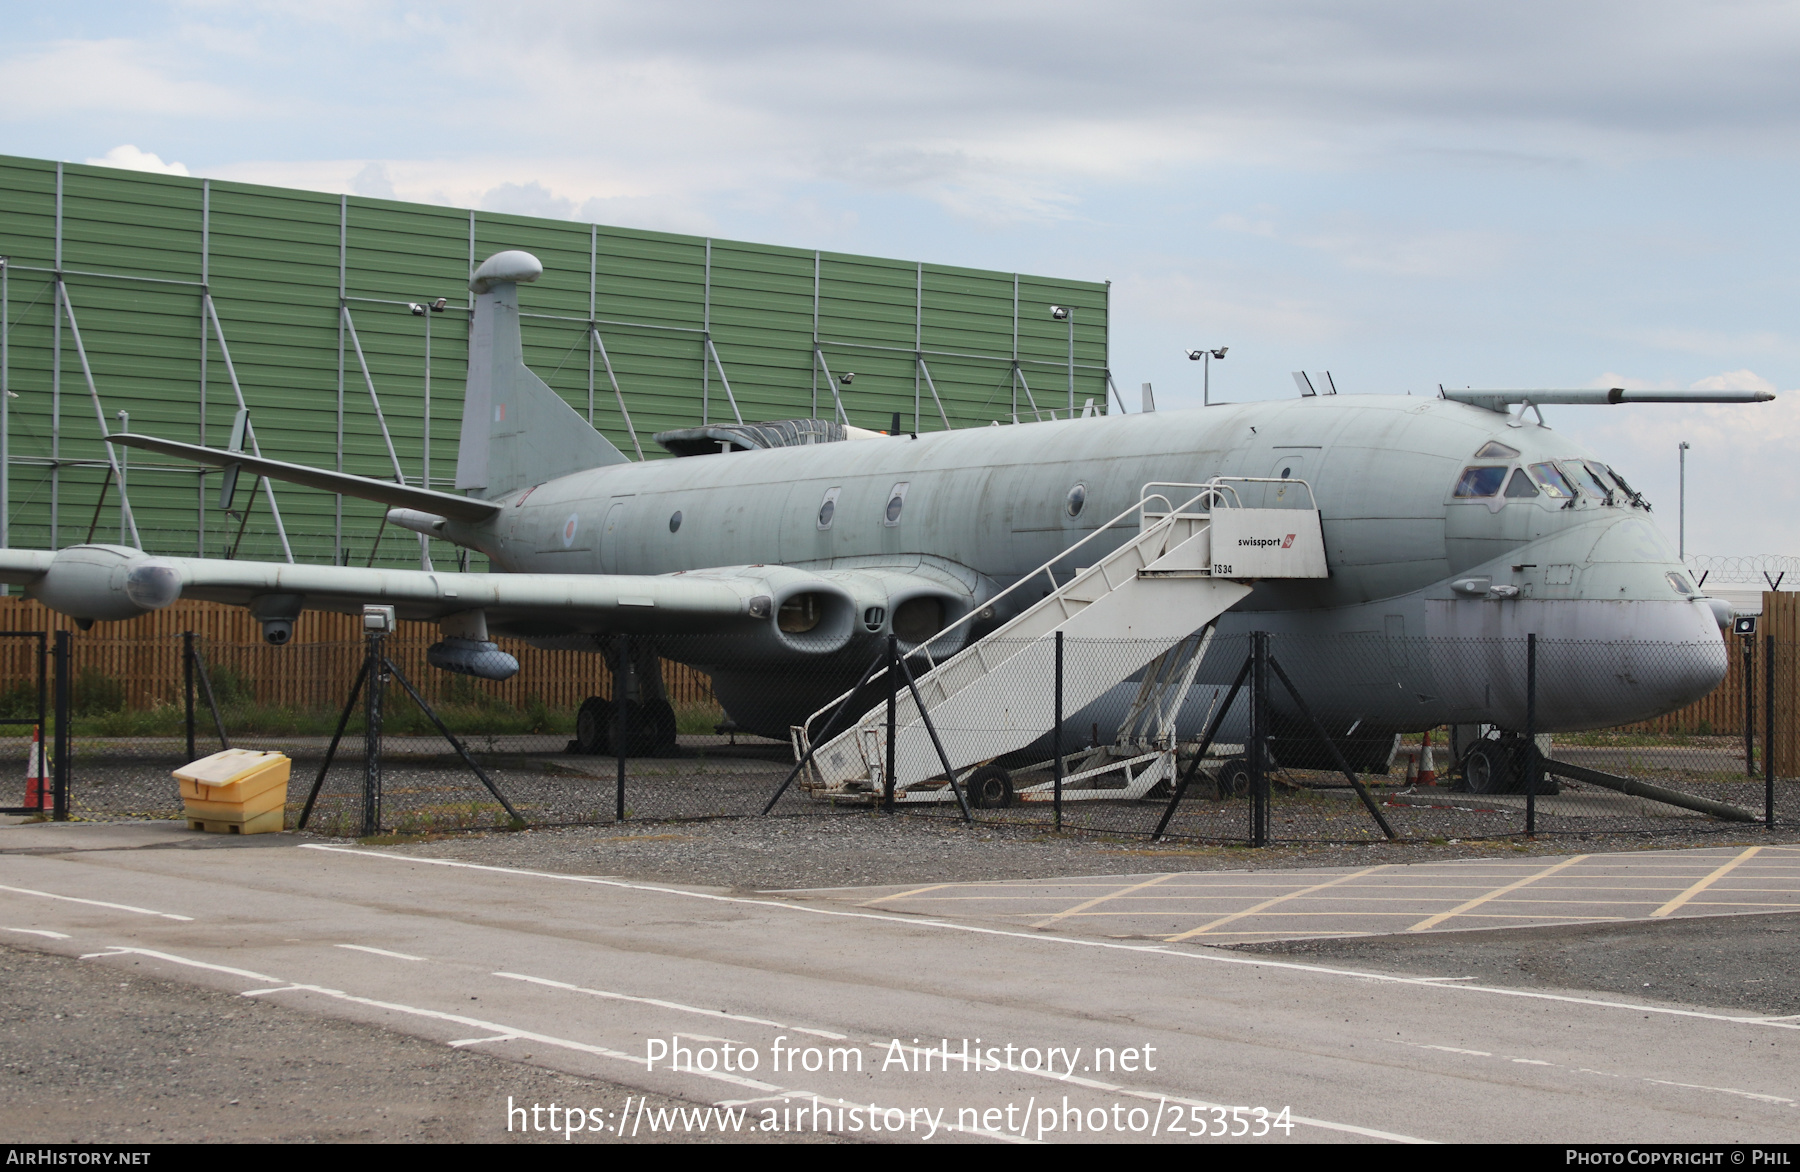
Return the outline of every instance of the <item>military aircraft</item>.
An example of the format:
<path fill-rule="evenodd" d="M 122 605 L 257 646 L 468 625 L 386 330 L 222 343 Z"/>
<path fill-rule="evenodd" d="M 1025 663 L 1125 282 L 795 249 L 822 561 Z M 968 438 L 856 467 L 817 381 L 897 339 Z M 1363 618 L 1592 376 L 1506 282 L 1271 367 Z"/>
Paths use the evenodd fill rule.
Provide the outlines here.
<path fill-rule="evenodd" d="M 1720 630 L 1730 608 L 1704 597 L 1647 514 L 1650 506 L 1613 467 L 1545 425 L 1538 404 L 1763 400 L 1766 392 L 1448 391 L 1438 397 L 1314 394 L 1306 381 L 1294 400 L 1067 419 L 912 435 L 874 433 L 814 419 L 687 429 L 657 437 L 680 458 L 632 463 L 524 365 L 517 288 L 543 272 L 531 254 L 507 250 L 478 267 L 455 494 L 139 435 L 113 435 L 110 442 L 383 503 L 390 523 L 485 553 L 497 572 L 476 574 L 181 558 L 112 545 L 0 551 L 0 577 L 79 621 L 123 621 L 189 596 L 248 607 L 271 643 L 285 642 L 303 608 L 353 612 L 375 603 L 442 626 L 429 660 L 443 669 L 504 679 L 518 664 L 489 640 L 496 632 L 542 646 L 604 651 L 616 634 L 642 635 L 641 649 L 709 670 L 719 702 L 740 726 L 779 738 L 819 710 L 895 635 L 902 652 L 939 662 L 1011 623 L 1187 501 L 1208 499 L 1256 511 L 1316 509 L 1324 564 L 1314 577 L 1258 578 L 1219 552 L 1180 573 L 1236 582 L 1207 612 L 1157 614 L 1164 631 L 1272 632 L 1283 647 L 1362 634 L 1391 649 L 1322 666 L 1303 683 L 1317 711 L 1372 744 L 1450 721 L 1523 727 L 1522 692 L 1500 662 L 1529 632 L 1564 650 L 1560 671 L 1546 672 L 1537 725 L 1543 731 L 1605 727 L 1670 711 L 1713 690 L 1728 665 Z M 653 686 L 634 715 L 650 741 L 673 739 L 673 716 Z M 1192 677 L 1196 695 L 1236 671 L 1220 641 Z M 604 736 L 606 705 L 592 699 L 583 711 L 583 744 Z M 1698 654 L 1657 655 L 1668 644 L 1700 649 Z"/>

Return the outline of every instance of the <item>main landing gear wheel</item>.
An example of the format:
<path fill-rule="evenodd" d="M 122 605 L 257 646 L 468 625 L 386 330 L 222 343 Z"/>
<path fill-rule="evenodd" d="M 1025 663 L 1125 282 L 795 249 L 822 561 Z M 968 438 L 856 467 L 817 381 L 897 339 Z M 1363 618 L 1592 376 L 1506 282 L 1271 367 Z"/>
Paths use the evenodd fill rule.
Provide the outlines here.
<path fill-rule="evenodd" d="M 670 752 L 677 747 L 677 720 L 672 706 L 665 700 L 655 700 L 646 707 L 644 728 L 649 742 L 649 752 L 658 755 Z"/>
<path fill-rule="evenodd" d="M 1013 784 L 1009 773 L 999 766 L 990 764 L 976 770 L 961 782 L 971 807 L 982 809 L 1000 809 L 1010 807 L 1014 800 Z"/>
<path fill-rule="evenodd" d="M 1251 780 L 1249 763 L 1243 758 L 1233 758 L 1225 762 L 1217 771 L 1216 780 L 1217 791 L 1219 799 L 1239 798 L 1248 796 L 1250 792 Z"/>
<path fill-rule="evenodd" d="M 580 753 L 594 755 L 606 754 L 609 750 L 614 716 L 612 702 L 602 697 L 589 697 L 583 702 L 578 711 L 575 724 L 575 749 Z"/>

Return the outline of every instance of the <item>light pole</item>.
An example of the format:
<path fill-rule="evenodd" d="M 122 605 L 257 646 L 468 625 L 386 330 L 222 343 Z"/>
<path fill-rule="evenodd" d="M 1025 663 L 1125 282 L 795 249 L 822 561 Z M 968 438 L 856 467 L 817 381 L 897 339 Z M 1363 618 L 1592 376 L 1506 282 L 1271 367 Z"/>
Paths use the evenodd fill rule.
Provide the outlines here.
<path fill-rule="evenodd" d="M 127 540 L 126 504 L 127 496 L 126 480 L 128 465 L 127 450 L 119 450 L 118 463 L 120 506 L 120 543 L 125 544 Z M 129 432 L 129 413 L 121 408 L 115 414 L 121 432 Z"/>
<path fill-rule="evenodd" d="M 1210 361 L 1214 359 L 1224 360 L 1229 347 L 1220 347 L 1215 349 L 1205 349 L 1189 350 L 1185 352 L 1190 361 L 1203 361 L 1203 406 L 1210 406 Z"/>
<path fill-rule="evenodd" d="M 1678 445 L 1679 473 L 1678 482 L 1678 556 L 1685 562 L 1685 456 L 1690 447 L 1689 442 L 1681 441 Z"/>
<path fill-rule="evenodd" d="M 1068 417 L 1073 419 L 1075 415 L 1074 321 L 1072 308 L 1053 304 L 1050 308 L 1051 316 L 1055 320 L 1068 322 Z"/>

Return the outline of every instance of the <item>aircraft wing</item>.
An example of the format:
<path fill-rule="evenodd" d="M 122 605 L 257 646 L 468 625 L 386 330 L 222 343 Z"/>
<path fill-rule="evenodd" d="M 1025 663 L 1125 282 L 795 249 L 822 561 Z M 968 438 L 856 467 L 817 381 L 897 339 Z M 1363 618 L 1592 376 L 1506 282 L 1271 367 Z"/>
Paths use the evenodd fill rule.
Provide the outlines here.
<path fill-rule="evenodd" d="M 432 620 L 474 610 L 485 611 L 490 624 L 556 633 L 615 631 L 684 633 L 759 622 L 773 612 L 777 574 L 719 572 L 657 576 L 455 573 L 153 556 L 120 546 L 77 546 L 58 551 L 0 550 L 0 581 L 21 585 L 53 609 L 75 617 L 112 621 L 127 619 L 189 597 L 249 607 L 257 614 L 294 616 L 303 609 L 357 613 L 366 604 L 392 604 L 400 618 Z"/>
<path fill-rule="evenodd" d="M 246 453 L 220 450 L 133 433 L 108 435 L 107 442 L 221 467 L 237 465 L 252 474 L 398 507 L 414 509 L 465 522 L 483 521 L 500 511 L 500 506 L 489 501 L 259 457 Z"/>
<path fill-rule="evenodd" d="M 291 621 L 306 609 L 356 613 L 369 604 L 393 605 L 399 618 L 453 623 L 477 611 L 489 630 L 545 644 L 572 638 L 572 646 L 591 646 L 588 636 L 622 633 L 664 637 L 742 635 L 734 654 L 784 660 L 834 652 L 850 641 L 866 608 L 924 598 L 934 626 L 965 609 L 972 591 L 949 576 L 902 569 L 820 573 L 776 565 L 732 566 L 662 575 L 628 575 L 465 573 L 168 557 L 114 545 L 82 545 L 56 551 L 0 550 L 0 582 L 20 585 L 51 609 L 80 620 L 123 621 L 170 605 L 184 596 L 247 607 L 256 619 Z"/>

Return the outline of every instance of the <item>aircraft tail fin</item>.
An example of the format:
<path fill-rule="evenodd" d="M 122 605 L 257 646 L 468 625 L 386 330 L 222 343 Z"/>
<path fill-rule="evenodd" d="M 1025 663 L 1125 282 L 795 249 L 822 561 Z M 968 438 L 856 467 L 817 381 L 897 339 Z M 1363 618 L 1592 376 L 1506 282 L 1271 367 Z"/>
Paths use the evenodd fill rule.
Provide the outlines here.
<path fill-rule="evenodd" d="M 507 251 L 493 255 L 478 268 L 469 288 L 475 293 L 467 385 L 455 484 L 488 500 L 556 477 L 629 460 L 526 366 L 522 353 L 517 284 L 538 279 L 543 265 L 527 252 Z"/>

